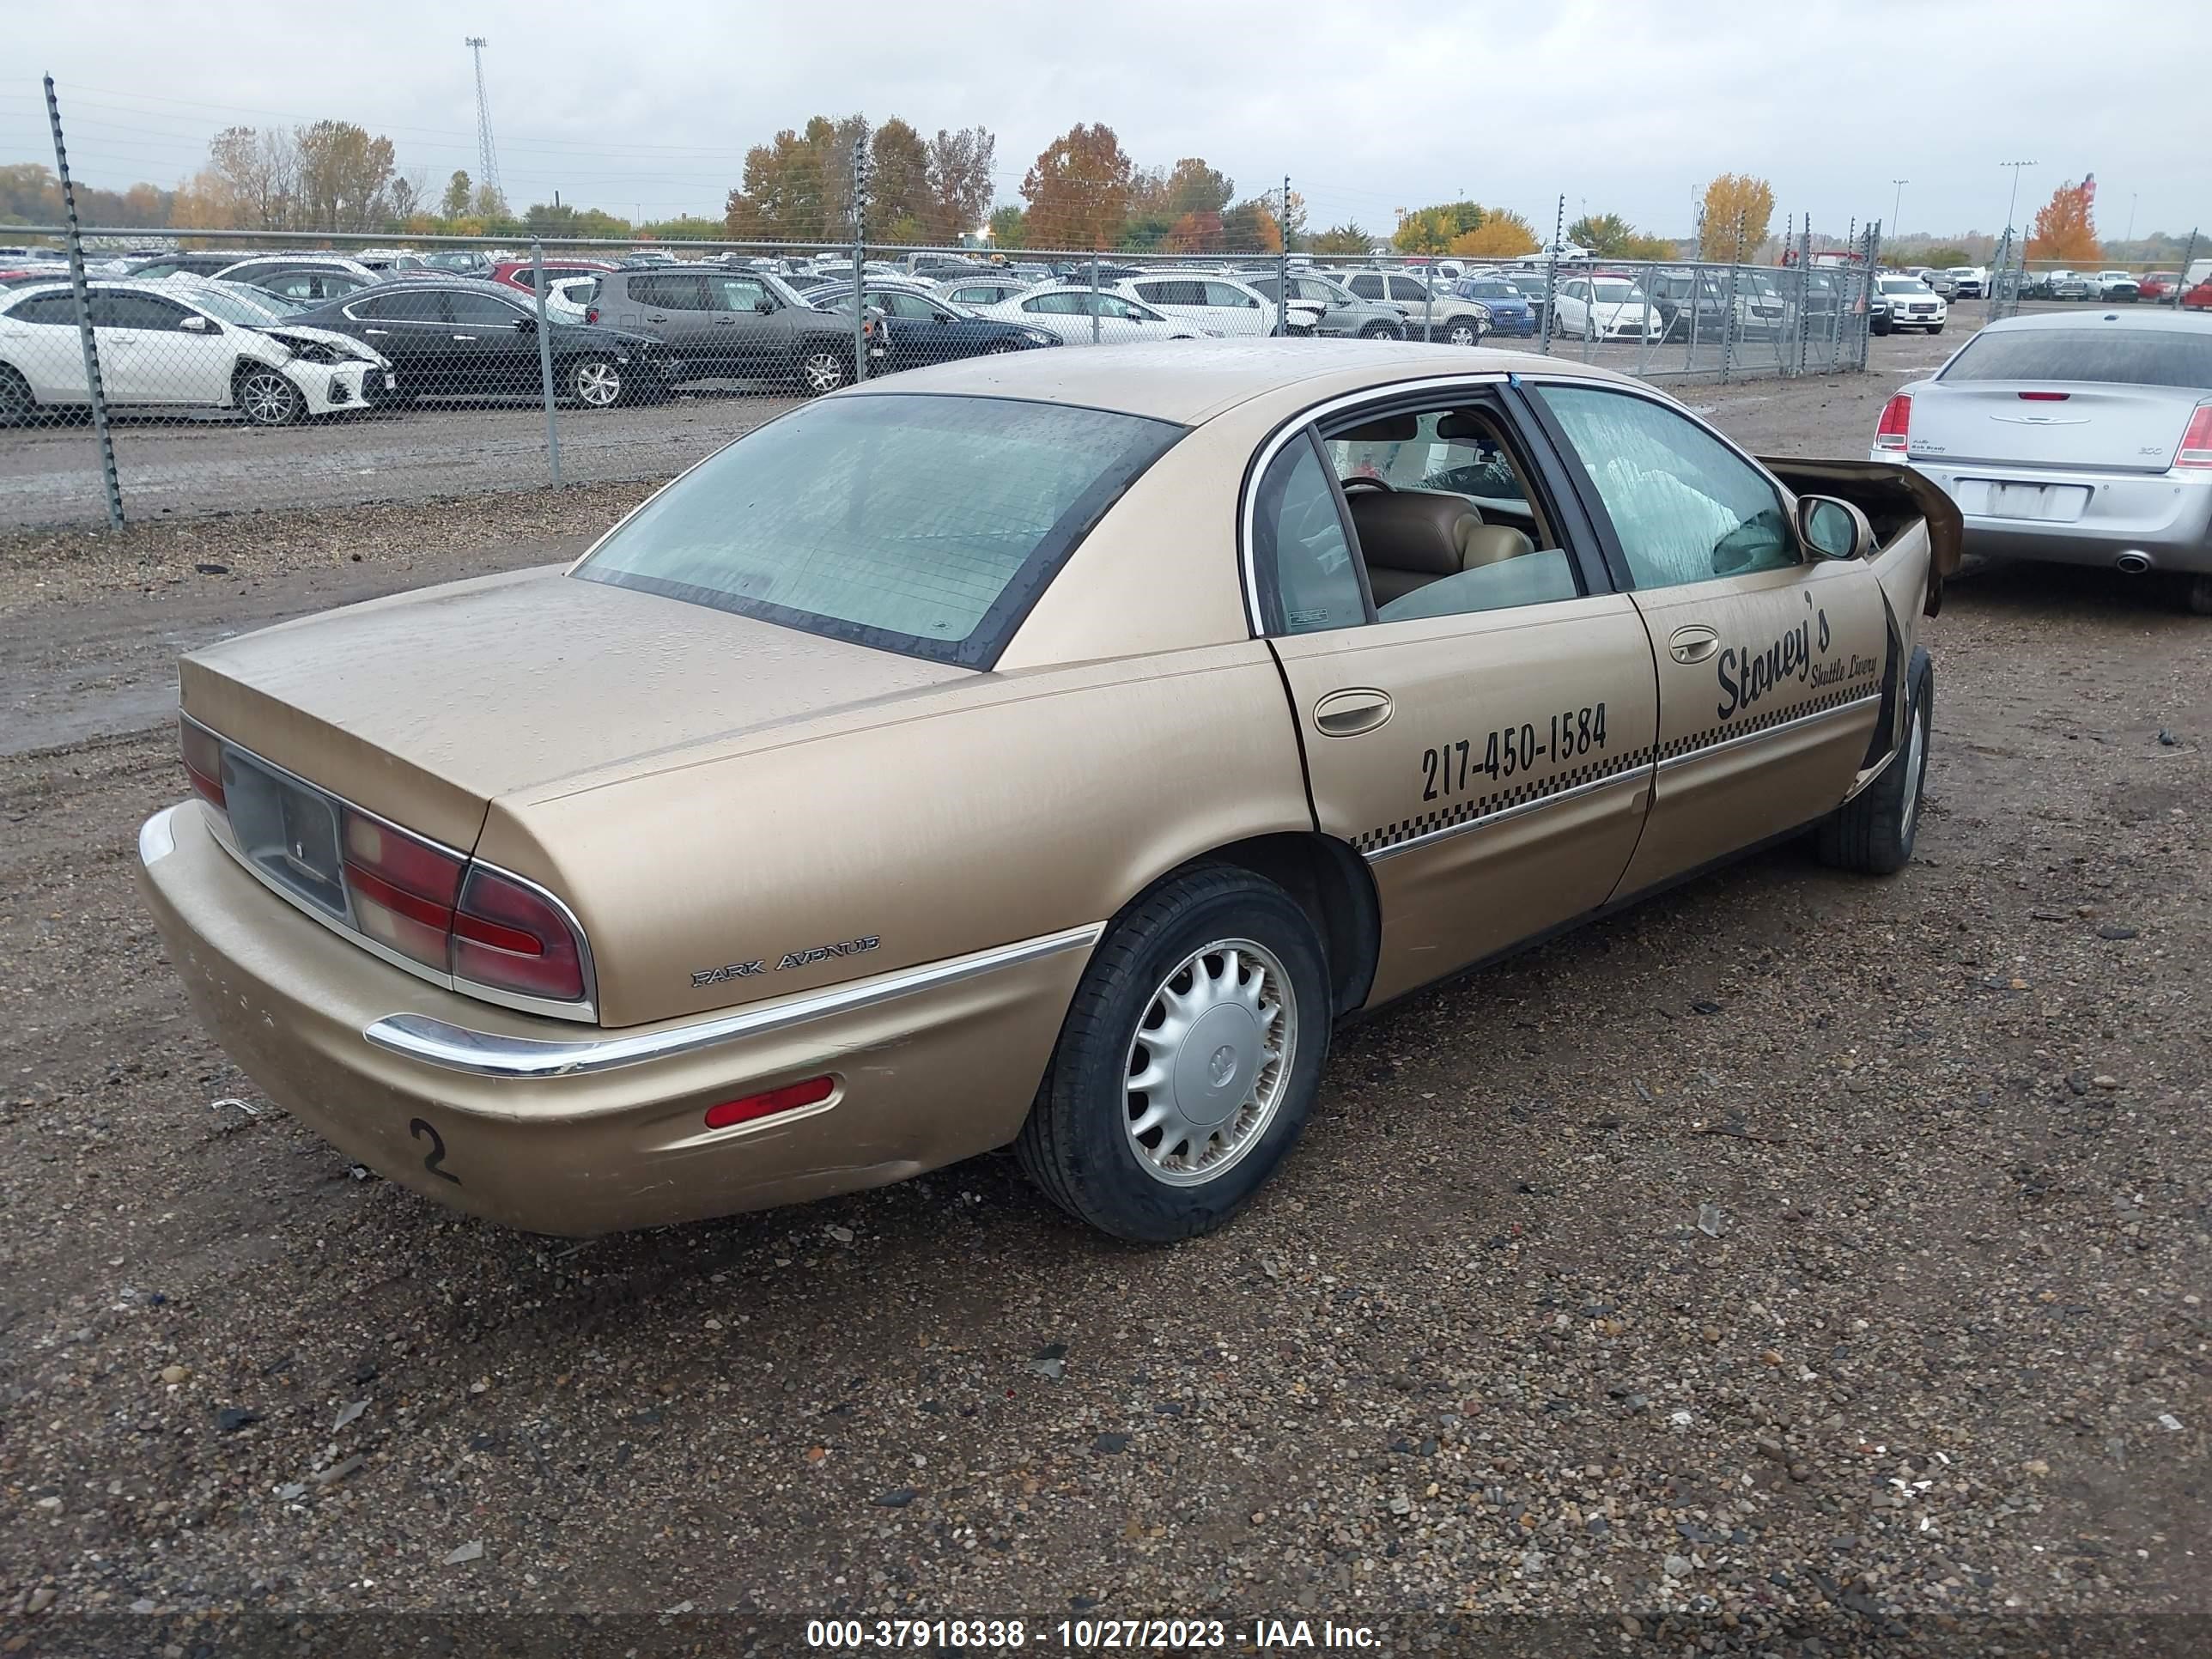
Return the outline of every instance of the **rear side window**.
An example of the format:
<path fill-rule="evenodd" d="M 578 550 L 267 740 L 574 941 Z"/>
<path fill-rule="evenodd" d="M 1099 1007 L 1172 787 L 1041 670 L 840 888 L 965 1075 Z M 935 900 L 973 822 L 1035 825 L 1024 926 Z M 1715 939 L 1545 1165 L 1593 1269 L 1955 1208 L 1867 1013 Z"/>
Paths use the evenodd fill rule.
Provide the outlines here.
<path fill-rule="evenodd" d="M 446 319 L 446 297 L 443 290 L 412 289 L 374 295 L 349 307 L 349 314 L 357 319 L 427 322 L 441 322 Z"/>
<path fill-rule="evenodd" d="M 2007 381 L 2013 380 L 2108 383 L 2212 390 L 2212 334 L 2173 329 L 2078 328 L 1986 331 L 1974 337 L 1939 378 L 1944 382 Z"/>
<path fill-rule="evenodd" d="M 739 439 L 662 492 L 614 533 L 574 574 L 931 660 L 987 670 L 1068 555 L 1115 498 L 1184 431 L 1172 423 L 1103 410 L 1006 399 L 889 394 L 834 398 L 807 405 Z"/>

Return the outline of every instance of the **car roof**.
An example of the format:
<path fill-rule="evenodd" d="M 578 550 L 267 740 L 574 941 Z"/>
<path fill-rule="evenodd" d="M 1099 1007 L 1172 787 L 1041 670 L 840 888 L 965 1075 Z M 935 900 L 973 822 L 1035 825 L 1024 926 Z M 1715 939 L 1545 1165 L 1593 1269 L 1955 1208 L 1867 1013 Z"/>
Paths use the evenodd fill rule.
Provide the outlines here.
<path fill-rule="evenodd" d="M 2077 311 L 2038 313 L 1999 319 L 1985 324 L 1981 332 L 2038 331 L 2089 326 L 2196 334 L 2212 334 L 2212 315 L 2156 308 L 2105 311 L 2086 308 Z"/>
<path fill-rule="evenodd" d="M 1194 425 L 1254 398 L 1280 392 L 1293 403 L 1303 388 L 1319 398 L 1430 377 L 1540 373 L 1636 386 L 1629 376 L 1565 359 L 1485 349 L 1353 340 L 1291 340 L 1184 341 L 1115 346 L 1109 349 L 1026 353 L 978 357 L 863 383 L 836 396 L 882 395 L 896 392 L 1017 398 L 1031 401 L 1095 408 Z"/>

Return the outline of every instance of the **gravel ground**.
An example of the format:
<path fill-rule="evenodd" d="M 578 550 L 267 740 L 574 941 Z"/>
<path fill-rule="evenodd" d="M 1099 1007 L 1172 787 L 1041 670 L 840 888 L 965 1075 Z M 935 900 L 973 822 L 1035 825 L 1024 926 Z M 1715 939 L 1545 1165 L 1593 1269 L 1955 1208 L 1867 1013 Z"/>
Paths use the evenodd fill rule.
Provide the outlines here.
<path fill-rule="evenodd" d="M 1970 572 L 1929 633 L 1940 687 L 1920 857 L 1889 882 L 1844 878 L 1783 848 L 1344 1031 L 1304 1144 L 1261 1202 L 1227 1232 L 1163 1253 L 1114 1248 L 1060 1220 L 1000 1156 L 818 1206 L 571 1245 L 458 1219 L 362 1172 L 261 1098 L 197 1029 L 130 885 L 136 824 L 182 790 L 155 692 L 178 644 L 364 592 L 573 552 L 635 492 L 575 490 L 432 508 L 225 520 L 0 546 L 0 660 L 19 751 L 0 757 L 0 1649 L 82 1652 L 793 1652 L 809 1617 L 1018 1619 L 1050 1650 L 1064 1619 L 1218 1618 L 1233 1649 L 1262 1617 L 1367 1626 L 1397 1651 L 2192 1652 L 2212 1638 L 2206 1468 L 2212 1148 L 2205 1014 L 2212 629 L 2101 573 Z M 1890 380 L 1854 377 L 1694 393 L 1738 437 L 1765 453 L 1859 454 Z"/>

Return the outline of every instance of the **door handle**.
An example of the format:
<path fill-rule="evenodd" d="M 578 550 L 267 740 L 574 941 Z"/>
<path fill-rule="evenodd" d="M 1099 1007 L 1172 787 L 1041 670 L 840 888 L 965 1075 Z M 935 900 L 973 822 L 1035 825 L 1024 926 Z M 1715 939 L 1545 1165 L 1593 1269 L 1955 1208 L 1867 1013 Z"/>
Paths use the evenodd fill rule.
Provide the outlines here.
<path fill-rule="evenodd" d="M 479 337 L 472 335 L 457 334 L 451 337 L 453 341 L 458 342 L 475 343 Z"/>
<path fill-rule="evenodd" d="M 1390 717 L 1395 705 L 1388 693 L 1371 688 L 1351 688 L 1333 692 L 1321 698 L 1313 708 L 1314 726 L 1324 735 L 1340 737 L 1358 735 L 1381 727 Z"/>
<path fill-rule="evenodd" d="M 654 323 L 662 323 L 666 321 L 665 315 L 655 313 L 647 313 L 646 320 Z"/>
<path fill-rule="evenodd" d="M 366 336 L 388 337 L 392 331 L 387 330 L 374 328 L 366 328 L 363 331 Z"/>
<path fill-rule="evenodd" d="M 1704 624 L 1692 624 L 1677 629 L 1670 636 L 1668 643 L 1670 653 L 1676 661 L 1686 664 L 1698 663 L 1711 656 L 1718 647 L 1717 630 Z"/>

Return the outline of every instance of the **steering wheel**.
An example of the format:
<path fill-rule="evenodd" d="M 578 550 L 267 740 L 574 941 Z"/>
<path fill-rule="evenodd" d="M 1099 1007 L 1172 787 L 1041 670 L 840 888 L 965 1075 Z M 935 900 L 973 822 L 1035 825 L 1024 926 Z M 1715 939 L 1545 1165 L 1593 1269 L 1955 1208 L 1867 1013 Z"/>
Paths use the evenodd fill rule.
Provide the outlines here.
<path fill-rule="evenodd" d="M 1340 487 L 1347 495 L 1355 489 L 1364 487 L 1388 493 L 1397 493 L 1397 486 L 1380 477 L 1365 475 L 1357 475 L 1340 480 Z"/>

